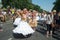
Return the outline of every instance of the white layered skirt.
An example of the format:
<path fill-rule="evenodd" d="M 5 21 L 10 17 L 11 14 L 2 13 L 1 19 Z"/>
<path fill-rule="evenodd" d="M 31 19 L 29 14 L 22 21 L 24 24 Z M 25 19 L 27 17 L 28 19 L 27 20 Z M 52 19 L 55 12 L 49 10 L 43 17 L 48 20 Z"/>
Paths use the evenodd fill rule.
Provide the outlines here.
<path fill-rule="evenodd" d="M 16 18 L 13 24 L 14 25 L 18 25 L 20 23 L 21 19 L 22 18 Z"/>
<path fill-rule="evenodd" d="M 20 21 L 19 25 L 14 29 L 13 28 L 13 33 L 16 33 L 26 35 L 31 34 L 35 32 L 28 23 L 24 21 Z"/>

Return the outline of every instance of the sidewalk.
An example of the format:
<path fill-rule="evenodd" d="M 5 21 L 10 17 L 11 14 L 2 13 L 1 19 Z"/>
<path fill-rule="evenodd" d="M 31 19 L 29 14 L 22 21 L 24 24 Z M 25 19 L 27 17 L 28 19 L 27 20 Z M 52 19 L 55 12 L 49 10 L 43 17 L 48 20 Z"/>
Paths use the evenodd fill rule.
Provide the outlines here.
<path fill-rule="evenodd" d="M 51 36 L 47 39 L 46 34 L 46 29 L 47 31 L 46 27 L 45 27 L 38 25 L 37 30 L 39 34 L 40 32 L 40 35 L 44 35 L 40 37 L 42 37 L 41 40 L 43 37 L 43 40 L 46 40 L 44 39 L 48 40 L 60 40 L 60 34 L 59 30 L 54 32 L 56 33 L 52 35 L 54 36 Z"/>

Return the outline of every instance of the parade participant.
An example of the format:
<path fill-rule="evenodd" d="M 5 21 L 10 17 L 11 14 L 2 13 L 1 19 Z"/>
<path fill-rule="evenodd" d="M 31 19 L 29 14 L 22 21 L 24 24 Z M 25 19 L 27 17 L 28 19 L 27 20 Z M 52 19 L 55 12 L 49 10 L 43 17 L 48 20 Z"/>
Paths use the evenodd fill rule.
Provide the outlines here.
<path fill-rule="evenodd" d="M 58 22 L 59 20 L 59 29 L 60 27 L 60 12 L 58 14 L 59 18 Z"/>
<path fill-rule="evenodd" d="M 18 12 L 16 9 L 14 13 L 12 16 L 13 21 L 13 23 L 18 15 L 19 17 Z"/>
<path fill-rule="evenodd" d="M 17 9 L 13 8 L 11 10 L 12 17 L 13 16 L 16 10 Z"/>
<path fill-rule="evenodd" d="M 36 10 L 36 19 L 38 22 L 39 18 L 39 14 Z"/>
<path fill-rule="evenodd" d="M 21 17 L 20 13 L 22 13 L 22 12 L 19 8 L 19 11 L 18 9 L 16 13 L 17 17 L 15 19 L 14 24 L 13 22 L 14 27 L 18 27 L 17 26 L 20 22 L 21 21 Z"/>
<path fill-rule="evenodd" d="M 25 7 L 23 10 L 23 13 L 27 15 L 27 11 L 28 11 Z"/>
<path fill-rule="evenodd" d="M 3 31 L 2 27 L 2 23 L 1 22 L 5 21 L 4 20 L 4 16 L 2 14 L 1 9 L 0 12 L 0 31 Z"/>
<path fill-rule="evenodd" d="M 34 9 L 31 16 L 32 16 L 32 17 L 29 22 L 30 26 L 34 29 L 32 30 L 36 30 L 37 24 L 36 15 L 36 11 Z"/>
<path fill-rule="evenodd" d="M 37 14 L 39 15 L 39 21 L 41 18 L 41 13 Z"/>
<path fill-rule="evenodd" d="M 52 24 L 53 30 L 53 35 L 55 32 L 56 27 L 58 16 L 56 10 L 53 10 L 53 17 L 54 15 L 53 20 L 53 26 Z"/>
<path fill-rule="evenodd" d="M 10 6 L 7 6 L 7 13 L 10 17 L 11 13 L 10 15 L 11 9 L 10 11 Z"/>
<path fill-rule="evenodd" d="M 30 21 L 32 12 L 29 10 L 28 17 L 27 21 L 28 19 L 28 24 L 29 22 Z"/>
<path fill-rule="evenodd" d="M 53 21 L 53 16 L 50 12 L 47 16 L 46 24 L 47 26 L 47 38 L 50 36 L 48 35 L 52 35 L 52 26 L 51 25 Z"/>
<path fill-rule="evenodd" d="M 5 11 L 3 8 L 2 13 L 4 17 L 4 23 L 6 20 L 6 15 L 7 17 L 6 9 Z"/>
<path fill-rule="evenodd" d="M 0 18 L 3 23 L 4 21 L 4 17 L 2 13 L 2 11 L 0 11 Z"/>
<path fill-rule="evenodd" d="M 31 27 L 26 21 L 26 14 L 22 13 L 21 14 L 21 20 L 18 26 L 14 29 L 13 28 L 13 33 L 16 34 L 19 36 L 21 33 L 24 37 L 27 37 L 27 35 L 32 34 L 35 32 Z M 19 35 L 18 35 L 18 34 L 19 34 Z"/>
<path fill-rule="evenodd" d="M 60 26 L 60 12 L 58 12 L 58 16 L 57 23 L 57 27 L 59 30 Z"/>
<path fill-rule="evenodd" d="M 42 16 L 41 16 L 44 21 L 46 21 L 46 15 L 47 17 L 46 11 L 43 11 Z"/>
<path fill-rule="evenodd" d="M 11 17 L 11 9 L 9 5 L 6 10 L 7 15 L 7 19 L 9 20 L 13 19 Z"/>
<path fill-rule="evenodd" d="M 43 11 L 40 16 L 40 22 L 45 30 L 46 24 L 46 22 L 47 18 L 46 20 L 47 15 L 46 11 Z"/>
<path fill-rule="evenodd" d="M 23 12 L 26 16 L 27 18 L 27 23 L 29 21 L 28 18 L 29 12 L 26 7 L 25 9 L 24 7 Z"/>

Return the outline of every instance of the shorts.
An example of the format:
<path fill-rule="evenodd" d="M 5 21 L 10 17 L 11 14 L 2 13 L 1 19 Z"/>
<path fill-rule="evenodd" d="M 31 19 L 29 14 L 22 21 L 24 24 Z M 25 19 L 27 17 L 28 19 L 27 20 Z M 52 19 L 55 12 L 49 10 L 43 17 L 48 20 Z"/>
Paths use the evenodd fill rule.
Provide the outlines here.
<path fill-rule="evenodd" d="M 51 24 L 47 24 L 47 31 L 52 31 L 52 27 Z"/>

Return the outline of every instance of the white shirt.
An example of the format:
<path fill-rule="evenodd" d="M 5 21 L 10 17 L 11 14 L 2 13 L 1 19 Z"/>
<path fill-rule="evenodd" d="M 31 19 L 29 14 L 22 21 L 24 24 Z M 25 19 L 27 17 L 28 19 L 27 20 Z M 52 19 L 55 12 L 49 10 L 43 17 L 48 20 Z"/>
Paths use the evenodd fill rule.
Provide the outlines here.
<path fill-rule="evenodd" d="M 46 23 L 49 24 L 51 24 L 53 21 L 53 14 L 52 16 L 48 15 L 47 14 L 47 19 Z"/>
<path fill-rule="evenodd" d="M 2 14 L 5 15 L 6 15 L 6 12 L 3 11 Z"/>
<path fill-rule="evenodd" d="M 42 13 L 40 20 L 42 20 L 46 21 L 47 19 L 46 20 L 47 14 L 43 15 Z"/>

